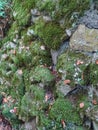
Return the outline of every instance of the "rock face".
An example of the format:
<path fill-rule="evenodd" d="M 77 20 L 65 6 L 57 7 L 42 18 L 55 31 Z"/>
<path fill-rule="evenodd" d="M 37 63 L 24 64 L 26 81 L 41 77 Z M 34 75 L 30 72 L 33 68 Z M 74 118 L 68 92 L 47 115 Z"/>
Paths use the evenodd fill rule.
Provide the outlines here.
<path fill-rule="evenodd" d="M 84 25 L 79 25 L 77 29 L 72 36 L 70 40 L 70 45 L 71 49 L 76 50 L 84 51 L 88 52 L 92 52 L 98 50 L 98 30 L 96 29 L 90 29 L 88 28 Z"/>
<path fill-rule="evenodd" d="M 98 10 L 90 10 L 86 11 L 84 15 L 79 21 L 79 23 L 84 24 L 89 28 L 93 28 L 98 29 Z"/>

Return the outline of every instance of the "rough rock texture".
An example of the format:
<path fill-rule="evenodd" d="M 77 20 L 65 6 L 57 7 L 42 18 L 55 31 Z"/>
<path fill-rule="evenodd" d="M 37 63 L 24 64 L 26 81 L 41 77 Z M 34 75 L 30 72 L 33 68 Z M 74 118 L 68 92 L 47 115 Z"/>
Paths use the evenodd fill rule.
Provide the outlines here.
<path fill-rule="evenodd" d="M 70 48 L 74 50 L 78 50 L 82 51 L 91 52 L 98 50 L 98 30 L 96 29 L 90 29 L 88 28 L 84 25 L 79 25 L 77 29 L 73 34 L 70 40 Z"/>
<path fill-rule="evenodd" d="M 84 15 L 79 21 L 79 23 L 84 24 L 89 28 L 93 28 L 98 29 L 98 10 L 90 10 L 86 11 Z"/>

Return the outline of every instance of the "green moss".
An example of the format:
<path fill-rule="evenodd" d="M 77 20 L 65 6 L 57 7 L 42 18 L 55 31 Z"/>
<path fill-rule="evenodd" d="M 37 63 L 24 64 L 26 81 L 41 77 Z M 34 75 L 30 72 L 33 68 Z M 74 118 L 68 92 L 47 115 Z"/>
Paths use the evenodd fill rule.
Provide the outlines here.
<path fill-rule="evenodd" d="M 29 120 L 30 118 L 35 116 L 39 116 L 40 112 L 43 107 L 44 92 L 43 89 L 39 88 L 38 86 L 34 86 L 32 85 L 28 91 L 30 92 L 25 93 L 25 94 L 22 99 L 21 101 L 21 105 L 19 109 L 20 109 L 19 112 L 19 117 L 20 117 L 25 120 Z"/>
<path fill-rule="evenodd" d="M 31 43 L 30 49 L 33 55 L 40 55 L 38 56 L 42 55 L 40 56 L 45 56 L 49 57 L 50 55 L 50 53 L 48 49 L 45 49 L 47 48 L 43 45 L 44 44 L 38 41 L 35 41 Z M 44 49 L 41 49 L 42 46 Z"/>
<path fill-rule="evenodd" d="M 58 57 L 57 68 L 58 71 L 63 70 L 65 73 L 65 77 L 66 79 L 70 79 L 71 81 L 71 85 L 74 85 L 75 84 L 75 80 L 79 80 L 78 83 L 83 84 L 84 84 L 83 77 L 82 79 L 83 72 L 87 65 L 85 64 L 88 63 L 90 58 L 85 55 L 81 53 L 73 52 L 69 51 L 63 54 Z M 76 64 L 78 60 L 83 61 L 83 64 L 77 65 Z M 77 74 L 76 77 L 73 76 L 78 72 L 78 76 Z"/>
<path fill-rule="evenodd" d="M 46 82 L 50 82 L 54 80 L 55 77 L 53 76 L 48 68 L 44 68 L 44 67 L 37 66 L 34 71 L 32 75 L 32 71 L 30 75 L 31 75 L 31 79 L 33 79 L 35 81 L 41 82 L 40 81 L 44 83 Z"/>
<path fill-rule="evenodd" d="M 5 37 L 4 42 L 6 42 L 14 39 L 15 37 L 16 39 L 16 33 L 17 35 L 20 27 L 21 26 L 18 26 L 17 22 L 13 22 L 11 26 L 11 27 L 8 32 L 7 37 Z"/>
<path fill-rule="evenodd" d="M 77 124 L 81 124 L 81 120 L 78 113 L 77 112 L 73 107 L 69 100 L 62 98 L 58 98 L 53 105 L 49 113 L 50 118 L 53 118 L 51 119 L 58 121 L 56 122 L 60 122 L 63 118 L 66 122 L 72 122 Z"/>
<path fill-rule="evenodd" d="M 24 2 L 21 1 L 21 2 L 18 0 L 15 1 L 13 1 L 13 9 L 15 14 L 14 15 L 14 19 L 17 21 L 18 25 L 19 25 L 23 26 L 27 24 L 30 18 L 30 16 L 29 9 L 27 7 L 23 6 L 23 3 L 26 3 Z M 28 5 L 28 4 L 27 3 L 27 5 Z M 21 14 L 21 12 L 22 12 L 22 13 Z"/>
<path fill-rule="evenodd" d="M 28 51 L 25 49 L 18 50 L 19 48 L 15 51 L 17 51 L 16 55 L 12 55 L 11 58 L 14 63 L 17 67 L 24 67 L 28 66 L 29 67 L 32 59 L 32 55 L 30 51 L 28 49 Z"/>
<path fill-rule="evenodd" d="M 38 65 L 44 65 L 45 64 L 49 66 L 49 64 L 50 66 L 52 62 L 51 59 L 50 52 L 49 51 L 44 45 L 44 44 L 38 41 L 34 41 L 36 42 L 32 42 L 30 46 L 30 50 L 33 56 L 32 58 L 32 62 L 31 60 L 33 66 Z M 44 50 L 40 48 L 43 47 L 44 49 Z"/>
<path fill-rule="evenodd" d="M 84 71 L 84 81 L 86 85 L 90 85 L 93 84 L 94 86 L 98 85 L 98 79 L 97 81 L 98 77 L 97 79 L 98 75 L 98 68 L 97 70 L 98 66 L 96 63 L 90 63 Z"/>
<path fill-rule="evenodd" d="M 23 7 L 28 9 L 29 10 L 35 7 L 36 1 L 37 0 L 27 0 L 24 2 L 22 2 Z"/>
<path fill-rule="evenodd" d="M 98 64 L 92 64 L 90 65 L 91 69 L 90 67 L 91 72 L 90 70 L 90 76 L 91 84 L 96 85 L 98 85 L 98 71 L 97 67 L 98 69 Z"/>
<path fill-rule="evenodd" d="M 90 103 L 88 98 L 87 95 L 88 94 L 82 94 L 78 95 L 77 108 L 80 113 L 83 112 L 85 116 L 85 110 L 86 110 L 90 107 L 91 103 Z M 79 104 L 83 102 L 84 103 L 84 107 L 83 108 L 79 108 Z"/>
<path fill-rule="evenodd" d="M 53 10 L 54 12 L 55 8 L 55 3 L 56 5 L 55 1 L 50 0 L 44 1 L 39 0 L 38 2 L 37 0 L 36 6 L 37 6 L 39 10 L 43 11 L 44 10 L 50 13 L 52 13 Z"/>
<path fill-rule="evenodd" d="M 30 35 L 27 35 L 27 29 L 23 30 L 22 30 L 20 35 L 21 35 L 22 42 L 26 45 L 27 45 L 32 41 L 32 37 L 34 36 Z"/>
<path fill-rule="evenodd" d="M 45 22 L 41 20 L 37 22 L 35 26 L 35 33 L 42 39 L 44 43 L 48 48 L 57 49 L 58 49 L 62 41 L 62 38 L 61 40 L 63 33 L 64 35 L 64 31 L 63 30 L 58 24 L 50 22 L 48 23 L 43 23 Z"/>

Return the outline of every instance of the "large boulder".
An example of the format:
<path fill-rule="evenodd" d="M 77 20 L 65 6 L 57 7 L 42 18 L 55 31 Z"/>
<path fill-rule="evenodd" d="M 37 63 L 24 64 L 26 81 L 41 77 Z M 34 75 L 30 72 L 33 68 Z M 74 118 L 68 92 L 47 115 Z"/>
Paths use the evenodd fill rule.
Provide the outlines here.
<path fill-rule="evenodd" d="M 77 29 L 73 34 L 70 40 L 70 48 L 74 50 L 78 50 L 82 51 L 91 52 L 98 50 L 98 30 L 96 29 L 90 29 L 88 28 L 84 25 L 79 25 Z"/>

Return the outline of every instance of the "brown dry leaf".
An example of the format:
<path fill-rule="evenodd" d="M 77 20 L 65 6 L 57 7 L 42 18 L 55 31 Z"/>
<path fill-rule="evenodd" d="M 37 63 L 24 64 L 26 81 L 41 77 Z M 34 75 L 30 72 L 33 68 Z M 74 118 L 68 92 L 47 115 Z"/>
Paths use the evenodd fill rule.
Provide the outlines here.
<path fill-rule="evenodd" d="M 92 101 L 93 105 L 97 105 L 97 101 L 95 99 L 93 100 Z"/>

